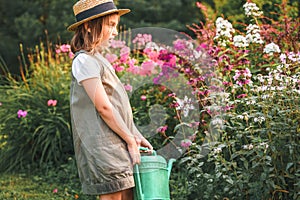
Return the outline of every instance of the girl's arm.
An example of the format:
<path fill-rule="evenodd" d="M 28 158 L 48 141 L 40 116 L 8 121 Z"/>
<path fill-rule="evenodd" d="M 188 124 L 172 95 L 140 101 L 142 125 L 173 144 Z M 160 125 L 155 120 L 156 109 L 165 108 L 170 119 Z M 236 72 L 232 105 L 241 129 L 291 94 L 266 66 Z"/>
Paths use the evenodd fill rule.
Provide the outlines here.
<path fill-rule="evenodd" d="M 127 144 L 128 148 L 133 164 L 140 163 L 140 155 L 137 143 L 133 134 L 128 128 L 120 115 L 111 104 L 100 79 L 98 78 L 87 79 L 82 81 L 81 83 L 90 98 L 94 104 L 97 110 L 102 118 L 110 128 L 122 138 Z"/>

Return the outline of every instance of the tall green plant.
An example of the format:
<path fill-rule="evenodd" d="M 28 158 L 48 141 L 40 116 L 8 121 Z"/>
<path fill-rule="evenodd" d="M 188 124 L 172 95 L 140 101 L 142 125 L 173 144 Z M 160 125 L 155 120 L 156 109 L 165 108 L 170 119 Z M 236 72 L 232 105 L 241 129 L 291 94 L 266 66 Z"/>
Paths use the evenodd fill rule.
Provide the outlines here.
<path fill-rule="evenodd" d="M 0 100 L 1 104 L 0 109 L 0 158 L 1 156 L 0 170 L 15 170 L 34 165 L 39 165 L 50 162 L 54 164 L 58 164 L 65 160 L 73 153 L 72 148 L 72 143 L 69 119 L 69 102 L 70 60 L 67 53 L 53 54 L 50 46 L 46 47 L 41 43 L 34 53 L 29 55 L 30 64 L 28 68 L 22 72 L 22 81 L 17 81 L 8 74 L 7 79 L 9 84 L 0 86 L 1 95 Z"/>

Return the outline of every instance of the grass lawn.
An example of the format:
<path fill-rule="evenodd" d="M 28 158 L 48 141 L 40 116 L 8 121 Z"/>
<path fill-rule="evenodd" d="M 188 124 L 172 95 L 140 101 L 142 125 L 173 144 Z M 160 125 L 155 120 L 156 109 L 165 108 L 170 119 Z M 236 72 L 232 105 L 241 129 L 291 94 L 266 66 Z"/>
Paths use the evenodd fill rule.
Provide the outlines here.
<path fill-rule="evenodd" d="M 68 183 L 68 178 L 61 180 L 57 182 L 58 178 L 52 179 L 56 181 L 51 183 L 51 179 L 49 179 L 49 175 L 43 177 L 34 175 L 18 174 L 0 174 L 0 199 L 3 200 L 66 200 L 73 199 L 96 200 L 96 197 L 87 196 L 80 193 L 80 185 L 72 183 Z M 78 186 L 75 191 L 72 187 L 74 188 L 74 185 Z"/>

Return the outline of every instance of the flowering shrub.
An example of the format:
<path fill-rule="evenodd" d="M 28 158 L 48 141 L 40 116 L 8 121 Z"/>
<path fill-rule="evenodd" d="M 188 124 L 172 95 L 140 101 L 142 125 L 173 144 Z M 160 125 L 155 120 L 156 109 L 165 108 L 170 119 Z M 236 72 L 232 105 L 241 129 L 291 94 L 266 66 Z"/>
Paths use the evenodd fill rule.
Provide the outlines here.
<path fill-rule="evenodd" d="M 22 81 L 17 81 L 8 74 L 6 84 L 0 86 L 1 95 L 0 100 L 2 104 L 0 108 L 0 155 L 1 159 L 0 166 L 0 171 L 21 169 L 31 166 L 39 166 L 45 163 L 59 164 L 66 161 L 73 153 L 71 134 L 69 120 L 69 102 L 70 60 L 69 56 L 70 50 L 64 46 L 63 50 L 52 56 L 52 50 L 46 49 L 42 45 L 36 49 L 36 54 L 29 54 L 30 66 L 22 74 Z"/>
<path fill-rule="evenodd" d="M 287 19 L 286 29 L 282 29 L 280 22 L 272 22 L 275 24 L 264 24 L 259 20 L 263 18 L 263 12 L 253 3 L 246 3 L 244 7 L 245 13 L 253 24 L 249 24 L 245 29 L 245 33 L 235 31 L 227 20 L 218 17 L 215 27 L 215 37 L 208 36 L 204 38 L 211 38 L 211 41 L 199 41 L 208 44 L 216 44 L 207 51 L 216 61 L 216 68 L 222 75 L 224 87 L 224 92 L 228 94 L 225 101 L 228 108 L 222 115 L 223 126 L 220 132 L 220 137 L 215 143 L 211 143 L 209 155 L 201 159 L 201 140 L 196 140 L 190 151 L 181 160 L 189 180 L 188 186 L 189 190 L 187 195 L 189 199 L 214 199 L 299 199 L 299 178 L 300 166 L 298 161 L 300 149 L 299 140 L 300 126 L 299 122 L 300 102 L 300 78 L 299 67 L 300 63 L 299 36 L 289 28 L 294 24 L 300 24 L 297 20 Z M 206 24 L 202 29 L 198 30 L 192 27 L 196 34 L 204 34 L 206 26 L 211 29 L 212 24 Z M 278 41 L 278 36 L 266 31 L 266 27 L 280 35 L 286 33 L 285 37 Z M 287 36 L 290 40 L 286 40 Z"/>
<path fill-rule="evenodd" d="M 205 107 L 209 105 L 206 100 L 201 100 L 200 96 L 204 97 L 208 91 L 200 91 L 197 86 L 206 83 L 215 76 L 210 67 L 209 56 L 205 51 L 206 45 L 202 46 L 189 39 L 178 38 L 173 41 L 171 46 L 160 43 L 156 43 L 152 41 L 152 36 L 148 34 L 138 34 L 132 40 L 128 42 L 117 40 L 111 41 L 109 52 L 104 53 L 105 56 L 111 63 L 123 82 L 125 88 L 129 93 L 136 123 L 142 133 L 153 137 L 152 144 L 155 144 L 155 148 L 159 149 L 170 141 L 173 150 L 183 152 L 192 142 L 193 136 L 198 127 L 200 114 L 198 108 Z M 154 107 L 158 103 L 161 107 L 158 112 Z M 209 117 L 204 112 L 202 118 Z M 213 90 L 213 84 L 211 84 L 209 89 Z M 177 136 L 177 142 L 172 141 Z M 206 130 L 208 127 L 201 127 Z"/>

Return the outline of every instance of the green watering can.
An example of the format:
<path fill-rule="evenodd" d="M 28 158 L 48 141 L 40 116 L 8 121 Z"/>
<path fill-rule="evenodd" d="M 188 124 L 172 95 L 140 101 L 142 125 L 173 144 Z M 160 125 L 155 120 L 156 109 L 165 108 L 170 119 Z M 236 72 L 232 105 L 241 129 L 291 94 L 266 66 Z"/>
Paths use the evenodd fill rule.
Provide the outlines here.
<path fill-rule="evenodd" d="M 156 154 L 156 151 L 152 150 L 152 155 L 142 155 L 140 164 L 134 166 L 134 178 L 135 182 L 134 195 L 134 200 L 170 200 L 169 179 L 172 167 L 173 162 L 177 160 L 172 158 L 167 162 L 163 157 Z M 140 150 L 147 150 L 149 149 L 141 147 Z"/>

